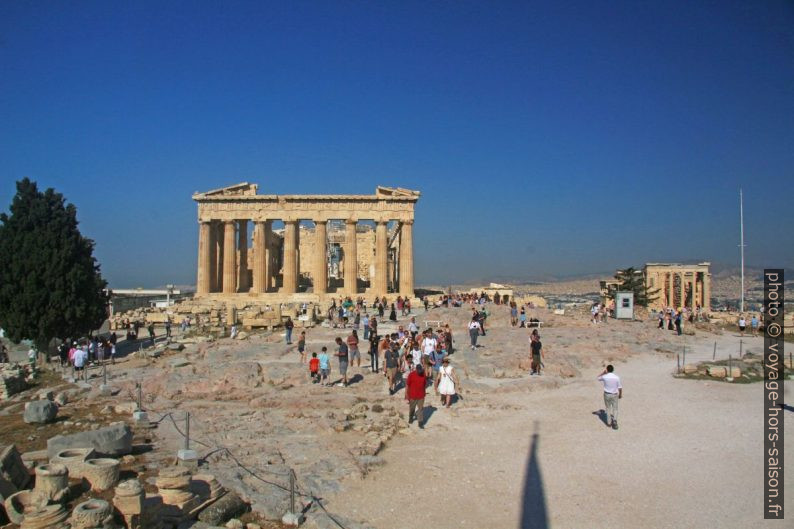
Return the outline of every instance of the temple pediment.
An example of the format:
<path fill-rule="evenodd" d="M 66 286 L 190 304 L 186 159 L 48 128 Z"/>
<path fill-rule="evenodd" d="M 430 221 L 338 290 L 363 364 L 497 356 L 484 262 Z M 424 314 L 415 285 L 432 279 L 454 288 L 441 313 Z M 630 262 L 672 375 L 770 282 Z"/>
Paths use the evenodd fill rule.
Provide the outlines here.
<path fill-rule="evenodd" d="M 419 191 L 411 190 L 399 187 L 395 188 L 382 186 L 378 186 L 376 189 L 376 196 L 379 198 L 385 198 L 404 197 L 417 198 L 421 195 Z"/>
<path fill-rule="evenodd" d="M 257 194 L 257 184 L 253 184 L 246 182 L 208 191 L 206 192 L 193 194 L 195 198 L 226 196 L 252 196 Z"/>

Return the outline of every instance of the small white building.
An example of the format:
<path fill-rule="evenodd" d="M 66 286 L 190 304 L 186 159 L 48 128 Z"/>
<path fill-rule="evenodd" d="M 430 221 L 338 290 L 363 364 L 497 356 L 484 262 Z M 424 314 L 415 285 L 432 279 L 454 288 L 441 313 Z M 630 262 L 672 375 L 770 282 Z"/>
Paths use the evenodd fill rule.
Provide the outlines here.
<path fill-rule="evenodd" d="M 623 292 L 619 291 L 615 293 L 615 319 L 628 319 L 633 320 L 634 318 L 633 308 L 634 304 L 634 292 Z"/>

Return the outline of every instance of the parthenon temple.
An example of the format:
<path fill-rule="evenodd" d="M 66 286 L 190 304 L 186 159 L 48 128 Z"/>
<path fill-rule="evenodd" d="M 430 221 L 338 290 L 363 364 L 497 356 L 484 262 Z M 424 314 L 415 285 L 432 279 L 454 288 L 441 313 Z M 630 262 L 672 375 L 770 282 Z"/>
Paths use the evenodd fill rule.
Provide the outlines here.
<path fill-rule="evenodd" d="M 415 205 L 420 195 L 418 191 L 378 186 L 374 195 L 259 195 L 256 184 L 243 183 L 192 195 L 198 206 L 199 241 L 196 297 L 227 298 L 244 296 L 276 301 L 288 299 L 318 301 L 330 296 L 381 296 L 390 294 L 414 297 L 413 226 Z"/>
<path fill-rule="evenodd" d="M 710 311 L 711 284 L 710 263 L 705 262 L 694 265 L 667 263 L 647 263 L 643 270 L 647 288 L 652 291 L 659 289 L 655 299 L 648 304 L 653 308 L 675 307 L 673 308 L 688 307 L 695 310 L 698 306 L 705 311 Z"/>

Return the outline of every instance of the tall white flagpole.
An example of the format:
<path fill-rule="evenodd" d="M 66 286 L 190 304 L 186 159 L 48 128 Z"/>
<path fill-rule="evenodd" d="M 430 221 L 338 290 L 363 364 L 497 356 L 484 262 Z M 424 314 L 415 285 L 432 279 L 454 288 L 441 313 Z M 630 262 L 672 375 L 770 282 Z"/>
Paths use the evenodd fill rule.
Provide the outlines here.
<path fill-rule="evenodd" d="M 743 212 L 743 199 L 742 190 L 740 187 L 740 244 L 741 266 L 741 282 L 740 305 L 740 312 L 744 313 L 744 297 L 745 293 L 744 278 L 744 239 Z"/>

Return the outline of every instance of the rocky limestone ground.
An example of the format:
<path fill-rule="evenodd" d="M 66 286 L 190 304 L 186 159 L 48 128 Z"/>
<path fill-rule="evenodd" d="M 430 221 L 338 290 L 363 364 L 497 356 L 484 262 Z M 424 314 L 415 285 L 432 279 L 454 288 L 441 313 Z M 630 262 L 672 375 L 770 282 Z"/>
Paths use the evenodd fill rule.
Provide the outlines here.
<path fill-rule="evenodd" d="M 279 517 L 287 508 L 288 471 L 295 470 L 305 503 L 312 497 L 327 498 L 342 491 L 340 485 L 344 479 L 364 480 L 384 464 L 382 454 L 396 438 L 413 435 L 408 428 L 403 391 L 389 397 L 384 375 L 370 373 L 366 354 L 362 368 L 351 367 L 351 387 L 323 387 L 309 383 L 308 366 L 300 364 L 296 346 L 286 346 L 282 334 L 252 334 L 241 340 L 223 339 L 211 342 L 186 338 L 180 352 L 175 345 L 162 356 L 145 362 L 138 359 L 116 369 L 113 382 L 132 398 L 136 381 L 142 384 L 145 404 L 153 419 L 164 417 L 156 430 L 162 444 L 175 451 L 181 446 L 185 412 L 191 412 L 191 436 L 201 455 L 206 455 L 212 472 L 226 485 L 240 491 L 252 504 L 253 509 L 269 517 Z M 579 375 L 581 368 L 628 354 L 623 345 L 600 356 L 587 355 L 587 331 L 598 333 L 587 321 L 553 314 L 541 309 L 532 314 L 544 320 L 543 336 L 549 338 L 546 354 L 556 361 L 547 361 L 547 376 L 530 380 L 527 352 L 528 330 L 507 328 L 507 307 L 495 307 L 487 333 L 476 352 L 469 350 L 466 329 L 470 307 L 416 312 L 420 327 L 428 320 L 448 322 L 454 330 L 457 352 L 451 357 L 462 378 L 465 395 L 456 408 L 474 414 L 515 408 L 490 398 L 503 393 L 533 391 L 542 388 L 554 388 Z M 350 331 L 317 326 L 308 331 L 307 347 L 310 354 L 325 345 L 333 351 L 333 338 L 346 336 Z M 407 324 L 407 317 L 396 323 L 381 323 L 381 334 Z M 332 358 L 332 380 L 339 379 L 336 362 Z M 310 518 L 310 522 L 323 523 L 321 515 Z M 434 409 L 428 407 L 431 423 Z M 347 524 L 362 521 L 349 518 Z"/>
<path fill-rule="evenodd" d="M 656 330 L 651 322 L 614 322 L 592 326 L 583 314 L 566 321 L 562 317 L 541 333 L 547 353 L 547 375 L 517 380 L 474 395 L 466 393 L 460 407 L 435 410 L 426 429 L 396 438 L 382 454 L 385 464 L 365 480 L 345 479 L 340 493 L 330 499 L 328 506 L 350 517 L 364 519 L 380 529 L 415 526 L 442 527 L 567 528 L 574 527 L 619 528 L 650 527 L 783 527 L 779 522 L 763 521 L 763 438 L 762 421 L 763 387 L 759 384 L 734 384 L 713 380 L 687 380 L 675 378 L 677 356 L 687 350 L 687 362 L 711 360 L 716 342 L 718 359 L 739 355 L 739 334 L 698 329 L 691 336 Z M 621 429 L 615 432 L 605 426 L 600 412 L 604 407 L 600 385 L 594 379 L 606 361 L 614 362 L 623 382 L 626 397 L 621 400 Z M 522 330 L 497 329 L 486 338 L 492 358 L 510 356 L 524 338 Z M 762 338 L 743 339 L 743 352 L 762 353 Z M 554 369 L 578 369 L 576 376 L 552 375 Z M 788 499 L 794 479 L 786 477 Z M 496 383 L 493 379 L 480 379 L 482 385 Z M 785 434 L 794 433 L 790 423 Z"/>
<path fill-rule="evenodd" d="M 439 527 L 635 527 L 639 525 L 666 527 L 743 527 L 762 518 L 760 505 L 746 490 L 761 488 L 761 386 L 675 379 L 676 357 L 687 346 L 689 362 L 707 358 L 718 342 L 718 359 L 738 351 L 738 334 L 698 329 L 681 337 L 656 329 L 652 322 L 616 322 L 592 325 L 586 314 L 556 315 L 541 309 L 531 314 L 541 319 L 546 368 L 543 377 L 528 376 L 527 342 L 529 330 L 509 327 L 507 307 L 494 307 L 478 351 L 470 351 L 465 330 L 470 308 L 419 310 L 417 321 L 438 320 L 451 323 L 458 348 L 452 359 L 462 378 L 463 398 L 449 411 L 432 394 L 426 402 L 427 429 L 408 428 L 402 390 L 390 398 L 383 376 L 352 368 L 356 380 L 350 388 L 312 386 L 295 350 L 285 345 L 280 335 L 252 336 L 242 341 L 223 340 L 189 347 L 175 357 L 170 354 L 145 369 L 144 386 L 155 410 L 189 410 L 197 418 L 191 431 L 208 445 L 202 452 L 225 447 L 255 476 L 238 466 L 223 449 L 209 457 L 211 468 L 231 487 L 234 482 L 258 512 L 277 514 L 285 506 L 288 468 L 295 470 L 301 491 L 323 499 L 323 505 L 346 527 L 398 528 L 410 522 Z M 596 374 L 610 361 L 626 379 L 627 398 L 622 401 L 622 427 L 617 433 L 605 427 L 598 413 L 604 407 Z M 333 338 L 348 331 L 316 327 L 308 332 L 309 352 L 332 345 Z M 338 527 L 313 504 L 308 527 Z M 156 434 L 177 447 L 182 437 L 164 421 Z M 761 340 L 743 339 L 744 351 L 760 352 Z M 703 493 L 685 493 L 693 482 Z"/>
<path fill-rule="evenodd" d="M 158 357 L 131 358 L 110 367 L 108 380 L 119 393 L 107 398 L 90 393 L 85 404 L 108 407 L 110 417 L 127 412 L 141 383 L 144 406 L 158 426 L 150 432 L 153 450 L 145 455 L 145 467 L 157 468 L 168 463 L 184 445 L 185 411 L 191 414 L 190 437 L 206 468 L 225 486 L 239 493 L 262 518 L 279 519 L 289 507 L 289 472 L 296 472 L 299 505 L 307 506 L 307 527 L 394 528 L 417 524 L 438 527 L 744 527 L 761 520 L 761 385 L 674 378 L 677 355 L 687 348 L 687 363 L 710 359 L 716 341 L 719 359 L 738 352 L 739 335 L 701 327 L 683 336 L 656 329 L 653 322 L 617 322 L 592 325 L 586 312 L 557 315 L 540 308 L 529 313 L 544 322 L 540 330 L 546 357 L 543 377 L 528 376 L 528 329 L 510 328 L 507 307 L 489 306 L 488 332 L 475 352 L 469 349 L 465 326 L 471 311 L 469 307 L 414 312 L 419 323 L 441 321 L 452 325 L 457 349 L 451 360 L 462 379 L 463 394 L 452 409 L 443 409 L 432 392 L 426 402 L 427 428 L 423 431 L 407 424 L 403 390 L 389 397 L 384 375 L 352 367 L 350 388 L 311 385 L 306 364 L 301 366 L 295 345 L 285 345 L 282 333 L 251 333 L 238 340 L 180 336 Z M 604 404 L 595 375 L 610 361 L 623 378 L 626 396 L 621 402 L 621 430 L 607 430 L 598 413 Z M 319 326 L 307 330 L 309 354 L 324 345 L 333 350 L 333 339 L 350 331 Z M 743 351 L 761 353 L 762 340 L 744 337 Z M 794 486 L 791 471 L 786 479 L 790 496 Z M 338 380 L 337 364 L 332 358 L 332 380 Z M 381 334 L 397 327 L 382 322 Z"/>

